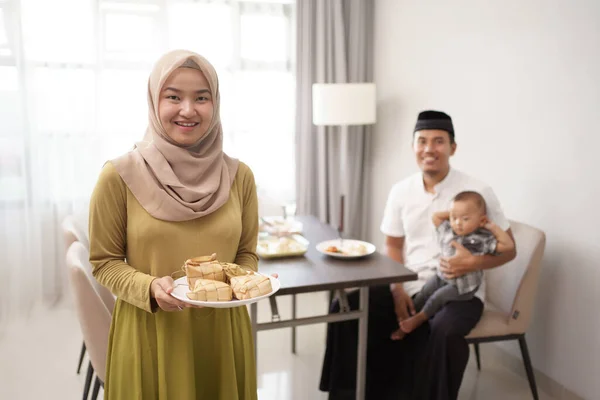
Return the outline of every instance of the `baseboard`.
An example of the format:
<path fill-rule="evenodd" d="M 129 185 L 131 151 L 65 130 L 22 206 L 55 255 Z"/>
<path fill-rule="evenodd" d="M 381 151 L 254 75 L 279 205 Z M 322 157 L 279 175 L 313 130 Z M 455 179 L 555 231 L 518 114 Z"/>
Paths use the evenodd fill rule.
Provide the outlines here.
<path fill-rule="evenodd" d="M 535 368 L 534 369 L 535 378 L 539 390 L 551 396 L 556 400 L 586 400 L 573 392 L 549 376 Z M 486 345 L 487 349 L 486 349 L 499 363 L 518 375 L 523 377 L 523 379 L 527 380 L 526 371 L 525 373 L 523 362 L 521 357 L 517 357 L 493 343 L 487 344 L 480 344 L 480 346 Z"/>

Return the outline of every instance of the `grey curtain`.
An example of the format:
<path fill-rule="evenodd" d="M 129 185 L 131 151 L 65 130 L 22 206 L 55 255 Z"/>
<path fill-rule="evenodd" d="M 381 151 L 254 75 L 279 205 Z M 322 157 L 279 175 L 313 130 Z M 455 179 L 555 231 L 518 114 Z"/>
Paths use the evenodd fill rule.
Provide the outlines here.
<path fill-rule="evenodd" d="M 339 225 L 341 181 L 340 172 L 340 127 L 317 127 L 312 124 L 312 83 L 345 83 L 372 82 L 372 55 L 374 0 L 297 0 L 297 50 L 296 147 L 296 193 L 298 214 L 313 215 L 334 226 Z M 367 236 L 368 178 L 368 160 L 372 126 L 354 126 L 348 128 L 348 189 L 345 201 L 345 237 L 363 239 Z"/>

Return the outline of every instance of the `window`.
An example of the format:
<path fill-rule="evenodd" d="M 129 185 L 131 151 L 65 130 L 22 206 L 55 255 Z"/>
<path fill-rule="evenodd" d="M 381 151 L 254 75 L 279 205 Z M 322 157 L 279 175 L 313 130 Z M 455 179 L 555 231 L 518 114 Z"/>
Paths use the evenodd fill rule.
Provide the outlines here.
<path fill-rule="evenodd" d="M 147 80 L 154 61 L 168 49 L 185 48 L 202 54 L 214 64 L 219 75 L 222 101 L 221 110 L 226 152 L 250 165 L 254 172 L 260 192 L 287 202 L 294 200 L 294 36 L 294 3 L 289 1 L 198 0 L 194 1 L 172 0 L 109 1 L 97 0 L 0 0 L 0 117 L 3 121 L 0 178 L 3 185 L 0 199 L 26 196 L 26 189 L 4 190 L 8 178 L 12 187 L 42 184 L 45 189 L 37 194 L 49 202 L 88 197 L 103 162 L 123 153 L 143 137 L 147 124 Z"/>

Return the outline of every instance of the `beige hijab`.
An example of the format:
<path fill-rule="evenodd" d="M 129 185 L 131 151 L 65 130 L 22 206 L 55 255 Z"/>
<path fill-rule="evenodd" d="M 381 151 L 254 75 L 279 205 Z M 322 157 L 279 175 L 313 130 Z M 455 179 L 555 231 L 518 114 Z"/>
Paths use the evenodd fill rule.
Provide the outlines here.
<path fill-rule="evenodd" d="M 169 221 L 187 221 L 207 215 L 217 210 L 226 203 L 240 162 L 229 157 L 223 151 L 223 138 L 219 111 L 220 99 L 217 74 L 212 65 L 203 57 L 195 53 L 182 50 L 176 50 L 165 54 L 155 65 L 149 79 L 148 87 L 149 125 L 143 141 L 137 143 L 132 151 L 112 161 L 117 171 L 132 193 L 147 212 L 157 219 Z M 158 110 L 161 89 L 171 73 L 178 67 L 186 67 L 198 69 L 204 74 L 210 86 L 214 109 L 211 123 L 207 132 L 199 141 L 189 146 L 182 146 L 169 137 L 160 121 Z"/>

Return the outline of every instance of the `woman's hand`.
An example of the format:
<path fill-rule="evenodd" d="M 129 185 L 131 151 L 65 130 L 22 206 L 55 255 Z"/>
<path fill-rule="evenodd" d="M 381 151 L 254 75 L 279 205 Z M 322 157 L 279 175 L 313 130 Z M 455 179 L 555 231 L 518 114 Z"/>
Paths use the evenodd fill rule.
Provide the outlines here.
<path fill-rule="evenodd" d="M 150 289 L 151 297 L 156 299 L 158 306 L 164 311 L 172 312 L 173 311 L 180 311 L 187 307 L 190 307 L 190 305 L 175 298 L 171 294 L 175 286 L 173 279 L 169 276 L 163 276 L 165 277 L 154 279 L 151 284 Z"/>

